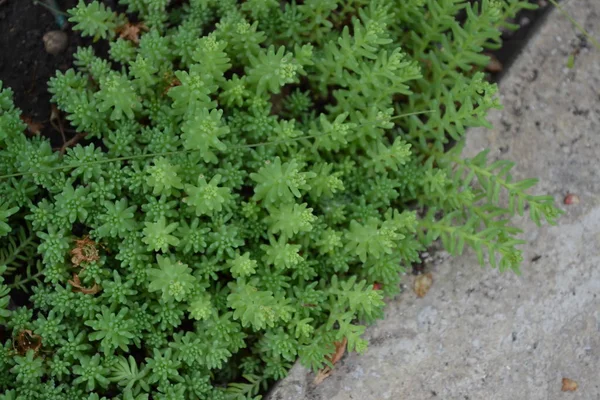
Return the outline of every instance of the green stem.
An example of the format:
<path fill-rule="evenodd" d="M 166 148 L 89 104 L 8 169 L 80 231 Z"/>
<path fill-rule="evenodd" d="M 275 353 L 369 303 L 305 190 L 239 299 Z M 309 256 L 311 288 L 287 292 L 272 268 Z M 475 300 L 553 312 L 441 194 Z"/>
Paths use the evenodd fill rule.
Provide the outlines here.
<path fill-rule="evenodd" d="M 21 286 L 31 281 L 36 279 L 42 275 L 44 274 L 41 271 L 23 280 L 17 281 L 10 285 L 7 286 L 11 289 L 11 290 L 18 286 Z"/>
<path fill-rule="evenodd" d="M 17 173 L 2 175 L 0 175 L 0 180 L 15 177 L 19 177 L 41 172 L 50 172 L 89 166 L 92 165 L 106 164 L 118 161 L 125 161 L 148 158 L 189 153 L 200 150 L 191 149 L 193 150 L 184 150 L 156 153 L 140 154 L 142 155 L 125 156 L 93 161 L 74 165 L 52 167 L 45 169 L 42 171 L 36 171 L 25 173 Z M 248 148 L 253 148 L 268 145 L 279 144 L 309 139 L 317 138 L 323 136 L 328 136 L 335 133 L 328 133 L 330 134 L 318 135 L 307 135 L 290 139 L 284 139 L 267 142 L 263 142 L 245 145 L 240 145 L 232 146 L 231 149 Z M 408 116 L 430 113 L 435 110 L 427 110 L 401 114 L 389 119 L 393 120 Z M 364 124 L 358 127 L 372 125 L 376 125 L 376 123 Z"/>
<path fill-rule="evenodd" d="M 25 248 L 34 240 L 34 236 L 33 232 L 30 232 L 30 234 L 25 241 L 19 243 L 19 244 L 11 255 L 6 260 L 2 260 L 2 264 L 6 265 L 7 267 L 13 263 L 16 259 L 18 254 Z"/>
<path fill-rule="evenodd" d="M 517 196 L 526 200 L 529 200 L 532 196 L 525 193 L 515 187 L 515 185 L 510 183 L 491 172 L 485 169 L 471 163 L 467 163 L 466 160 L 456 157 L 452 157 L 451 161 L 466 168 L 470 169 L 476 173 L 484 176 L 489 179 L 489 178 L 494 177 L 496 182 L 511 193 Z"/>
<path fill-rule="evenodd" d="M 559 12 L 565 16 L 580 32 L 583 35 L 593 44 L 596 49 L 600 50 L 600 43 L 593 37 L 573 18 L 554 0 L 549 0 L 550 3 L 559 10 Z"/>

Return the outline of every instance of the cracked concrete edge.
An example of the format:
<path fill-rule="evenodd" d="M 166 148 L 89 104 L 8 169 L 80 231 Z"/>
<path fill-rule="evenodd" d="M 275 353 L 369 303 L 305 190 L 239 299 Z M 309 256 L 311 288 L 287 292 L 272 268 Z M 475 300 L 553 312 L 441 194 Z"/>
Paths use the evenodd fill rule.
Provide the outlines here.
<path fill-rule="evenodd" d="M 366 335 L 372 345 L 365 355 L 348 354 L 340 363 L 336 372 L 319 386 L 312 385 L 313 375 L 297 363 L 265 399 L 271 400 L 324 399 L 508 399 L 546 400 L 567 398 L 560 390 L 561 377 L 570 377 L 581 383 L 578 391 L 568 394 L 570 399 L 600 400 L 600 178 L 597 172 L 600 152 L 600 55 L 584 44 L 575 28 L 558 10 L 553 10 L 500 83 L 500 93 L 505 110 L 490 113 L 493 130 L 473 129 L 468 133 L 465 155 L 472 156 L 484 148 L 491 148 L 490 158 L 514 159 L 516 179 L 535 175 L 541 179 L 535 192 L 553 195 L 560 202 L 568 192 L 579 194 L 581 204 L 568 207 L 558 226 L 538 228 L 522 217 L 515 222 L 524 228 L 525 239 L 523 276 L 517 276 L 479 268 L 472 253 L 453 259 L 441 251 L 430 267 L 435 277 L 434 285 L 426 299 L 417 299 L 409 289 L 390 302 L 386 309 L 386 319 L 369 328 Z M 600 2 L 596 0 L 563 1 L 563 8 L 597 38 L 600 34 Z M 573 69 L 566 68 L 568 56 L 578 51 Z"/>

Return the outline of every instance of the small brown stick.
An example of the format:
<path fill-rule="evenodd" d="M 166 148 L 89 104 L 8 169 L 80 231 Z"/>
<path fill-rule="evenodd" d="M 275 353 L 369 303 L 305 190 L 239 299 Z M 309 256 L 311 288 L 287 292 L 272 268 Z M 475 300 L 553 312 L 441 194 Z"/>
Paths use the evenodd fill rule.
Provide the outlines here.
<path fill-rule="evenodd" d="M 61 155 L 65 153 L 67 148 L 68 148 L 76 144 L 88 134 L 84 132 L 85 133 L 78 133 L 73 137 L 64 143 L 62 147 L 60 148 L 59 152 Z"/>
<path fill-rule="evenodd" d="M 60 116 L 60 112 L 56 106 L 57 105 L 51 104 L 51 111 L 50 122 L 54 129 L 60 132 L 63 140 L 63 146 L 67 141 L 67 140 L 64 133 L 65 131 Z M 55 120 L 58 121 L 58 126 L 56 125 Z"/>
<path fill-rule="evenodd" d="M 35 87 L 35 83 L 37 75 L 38 64 L 37 59 L 34 64 L 34 68 L 33 75 L 30 87 L 26 93 L 31 93 Z M 0 4 L 1 6 L 1 2 Z M 1 1 L 3 0 L 0 0 Z"/>
<path fill-rule="evenodd" d="M 51 111 L 50 122 L 54 129 L 59 131 L 61 135 L 63 141 L 63 145 L 59 149 L 60 154 L 64 154 L 67 148 L 74 145 L 78 143 L 78 141 L 85 137 L 88 133 L 77 133 L 74 130 L 68 130 L 64 128 L 63 122 L 58 109 L 55 104 L 51 104 Z M 66 138 L 65 131 L 72 132 L 76 133 L 71 139 L 67 140 Z"/>

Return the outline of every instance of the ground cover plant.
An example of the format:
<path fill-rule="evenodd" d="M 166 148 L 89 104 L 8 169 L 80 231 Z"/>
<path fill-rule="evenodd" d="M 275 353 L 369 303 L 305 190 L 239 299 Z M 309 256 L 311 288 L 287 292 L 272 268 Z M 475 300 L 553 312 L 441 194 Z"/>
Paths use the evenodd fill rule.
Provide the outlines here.
<path fill-rule="evenodd" d="M 74 68 L 57 74 L 48 84 L 54 102 L 76 132 L 56 151 L 43 136 L 28 137 L 9 88 L 0 91 L 0 272 L 0 321 L 2 332 L 0 399 L 256 399 L 274 381 L 283 377 L 296 359 L 314 371 L 328 364 L 336 343 L 347 342 L 348 351 L 364 352 L 368 344 L 361 337 L 366 325 L 383 316 L 383 299 L 398 293 L 402 270 L 419 260 L 419 254 L 438 238 L 451 253 L 460 254 L 465 246 L 473 248 L 482 264 L 517 272 L 522 261 L 518 228 L 510 223 L 511 216 L 527 212 L 536 223 L 553 222 L 560 213 L 551 197 L 528 194 L 536 179 L 513 181 L 510 161 L 489 161 L 486 151 L 469 160 L 460 155 L 466 127 L 487 126 L 486 112 L 501 105 L 482 71 L 489 59 L 482 52 L 500 46 L 500 30 L 512 28 L 507 19 L 531 4 L 514 0 L 470 2 L 459 0 L 301 1 L 119 0 L 128 13 L 116 13 L 98 1 L 81 2 L 68 13 L 75 30 L 109 45 L 107 58 L 90 46 L 78 49 Z"/>

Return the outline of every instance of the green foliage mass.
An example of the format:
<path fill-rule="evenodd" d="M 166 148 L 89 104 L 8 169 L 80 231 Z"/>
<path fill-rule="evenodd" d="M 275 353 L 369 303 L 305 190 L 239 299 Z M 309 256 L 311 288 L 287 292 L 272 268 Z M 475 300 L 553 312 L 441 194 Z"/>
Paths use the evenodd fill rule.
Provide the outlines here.
<path fill-rule="evenodd" d="M 553 222 L 560 213 L 550 197 L 528 194 L 536 180 L 515 181 L 510 173 L 512 162 L 489 160 L 486 151 L 469 160 L 459 155 L 467 127 L 487 126 L 486 113 L 500 105 L 482 70 L 489 60 L 483 51 L 500 47 L 500 28 L 528 3 L 517 0 L 306 0 L 302 2 L 213 0 L 119 0 L 120 4 L 143 21 L 136 38 L 125 17 L 96 2 L 80 1 L 68 19 L 82 35 L 110 41 L 109 58 L 100 58 L 92 47 L 80 48 L 75 55 L 75 67 L 50 79 L 49 92 L 76 132 L 85 133 L 85 140 L 61 154 L 43 137 L 27 138 L 10 89 L 0 87 L 0 318 L 2 329 L 0 399 L 257 399 L 268 384 L 283 377 L 296 359 L 315 371 L 327 364 L 335 343 L 347 338 L 349 351 L 364 352 L 368 343 L 361 337 L 366 325 L 383 316 L 384 298 L 398 294 L 403 270 L 419 260 L 419 253 L 439 238 L 451 253 L 460 254 L 466 244 L 474 249 L 481 263 L 517 272 L 522 260 L 518 228 L 511 225 L 511 216 L 527 212 L 536 223 Z"/>

